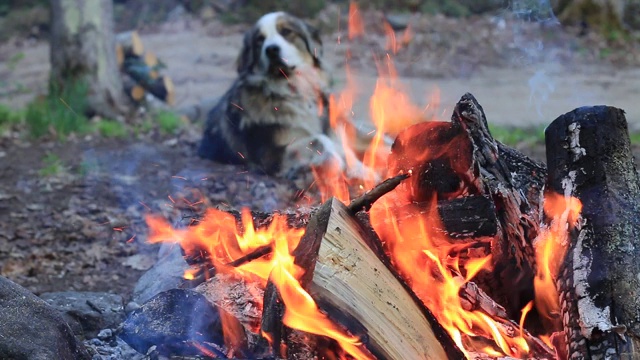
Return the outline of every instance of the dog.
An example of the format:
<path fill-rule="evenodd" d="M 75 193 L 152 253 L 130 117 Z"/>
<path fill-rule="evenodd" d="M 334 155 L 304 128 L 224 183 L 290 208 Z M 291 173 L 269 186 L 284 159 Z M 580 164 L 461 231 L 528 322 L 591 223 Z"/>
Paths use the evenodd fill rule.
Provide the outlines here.
<path fill-rule="evenodd" d="M 267 174 L 291 178 L 304 167 L 314 167 L 329 164 L 340 169 L 345 169 L 344 153 L 330 126 L 329 119 L 329 77 L 322 59 L 323 49 L 319 31 L 304 21 L 285 12 L 273 12 L 263 16 L 245 33 L 242 48 L 237 60 L 237 79 L 209 113 L 198 151 L 200 157 L 228 164 L 247 164 Z"/>

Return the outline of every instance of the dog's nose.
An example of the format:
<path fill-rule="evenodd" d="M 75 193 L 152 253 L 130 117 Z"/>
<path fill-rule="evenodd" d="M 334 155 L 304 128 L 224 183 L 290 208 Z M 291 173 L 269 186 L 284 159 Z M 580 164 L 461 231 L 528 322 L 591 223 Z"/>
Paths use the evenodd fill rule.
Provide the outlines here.
<path fill-rule="evenodd" d="M 270 45 L 265 48 L 266 55 L 270 58 L 278 58 L 280 55 L 280 49 L 278 45 Z"/>

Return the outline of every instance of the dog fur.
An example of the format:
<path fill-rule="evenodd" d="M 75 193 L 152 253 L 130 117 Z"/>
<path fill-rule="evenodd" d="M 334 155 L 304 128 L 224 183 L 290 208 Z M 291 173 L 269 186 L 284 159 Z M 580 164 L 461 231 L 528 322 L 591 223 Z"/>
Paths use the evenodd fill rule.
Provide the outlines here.
<path fill-rule="evenodd" d="M 237 79 L 209 114 L 198 152 L 199 156 L 219 162 L 235 164 L 249 164 L 270 175 L 288 176 L 302 164 L 311 166 L 333 161 L 340 167 L 344 167 L 343 156 L 329 126 L 328 109 L 329 80 L 322 59 L 322 43 L 318 31 L 300 19 L 283 12 L 265 14 L 244 36 L 242 49 L 237 61 Z"/>

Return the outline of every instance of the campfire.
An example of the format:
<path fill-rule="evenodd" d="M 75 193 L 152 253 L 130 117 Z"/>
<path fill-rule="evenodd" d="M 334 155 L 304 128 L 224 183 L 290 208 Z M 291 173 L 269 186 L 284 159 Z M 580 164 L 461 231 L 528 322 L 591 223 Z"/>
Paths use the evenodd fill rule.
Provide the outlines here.
<path fill-rule="evenodd" d="M 557 118 L 546 130 L 548 166 L 535 162 L 492 138 L 484 111 L 472 94 L 463 94 L 447 122 L 409 100 L 395 73 L 392 57 L 410 37 L 410 30 L 397 36 L 387 25 L 389 57 L 379 62 L 380 78 L 370 102 L 371 117 L 377 129 L 366 154 L 361 154 L 368 172 L 357 177 L 319 169 L 315 185 L 321 193 L 323 202 L 309 211 L 271 214 L 223 211 L 211 208 L 184 227 L 174 227 L 161 218 L 149 215 L 150 242 L 178 243 L 191 268 L 185 274 L 185 293 L 165 293 L 149 301 L 175 312 L 175 302 L 204 297 L 208 302 L 193 302 L 193 307 L 210 308 L 186 323 L 183 338 L 144 340 L 137 317 L 146 307 L 136 310 L 125 324 L 123 337 L 142 348 L 152 344 L 168 353 L 189 353 L 215 357 L 259 358 L 422 359 L 530 358 L 541 359 L 589 358 L 636 353 L 638 329 L 637 314 L 638 269 L 628 237 L 636 237 L 638 181 L 629 148 L 629 140 L 623 111 L 608 107 L 581 108 Z M 356 79 L 351 74 L 345 90 L 330 100 L 331 125 L 347 148 L 355 141 L 349 112 L 355 100 Z M 363 29 L 355 8 L 350 9 L 349 38 L 355 38 Z M 214 320 L 201 324 L 208 315 Z"/>

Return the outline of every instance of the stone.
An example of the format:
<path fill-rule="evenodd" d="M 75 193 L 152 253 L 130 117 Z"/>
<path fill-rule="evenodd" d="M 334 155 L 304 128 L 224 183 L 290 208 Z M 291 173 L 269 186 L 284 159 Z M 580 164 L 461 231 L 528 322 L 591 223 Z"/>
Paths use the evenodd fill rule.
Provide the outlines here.
<path fill-rule="evenodd" d="M 75 338 L 73 332 L 60 313 L 46 302 L 19 285 L 0 275 L 0 312 L 1 316 L 0 327 L 0 359 L 48 360 L 52 359 L 67 360 L 87 360 L 91 358 L 82 343 Z"/>
<path fill-rule="evenodd" d="M 141 276 L 135 286 L 131 301 L 138 304 L 143 304 L 161 292 L 177 288 L 183 283 L 183 279 L 184 273 L 189 267 L 182 255 L 179 245 L 175 244 L 163 244 L 159 252 L 159 259 L 156 264 Z"/>
<path fill-rule="evenodd" d="M 98 292 L 71 292 L 61 292 L 43 293 L 40 297 L 60 312 L 65 320 L 70 324 L 75 334 L 89 338 L 95 337 L 100 330 L 108 328 L 117 328 L 125 318 L 124 303 L 123 299 L 120 295 Z"/>
<path fill-rule="evenodd" d="M 182 289 L 171 289 L 157 295 L 130 314 L 123 324 L 121 332 L 118 336 L 138 352 L 146 353 L 154 344 L 161 355 L 197 355 L 203 352 L 191 344 L 215 344 L 221 348 L 224 344 L 223 327 L 221 317 L 225 316 L 225 327 L 234 327 L 238 329 L 243 329 L 241 324 L 223 309 L 214 306 L 206 300 L 204 296 L 192 290 Z M 223 358 L 225 354 L 215 347 L 209 345 L 208 350 Z M 239 354 L 247 355 L 247 352 L 237 348 Z"/>

